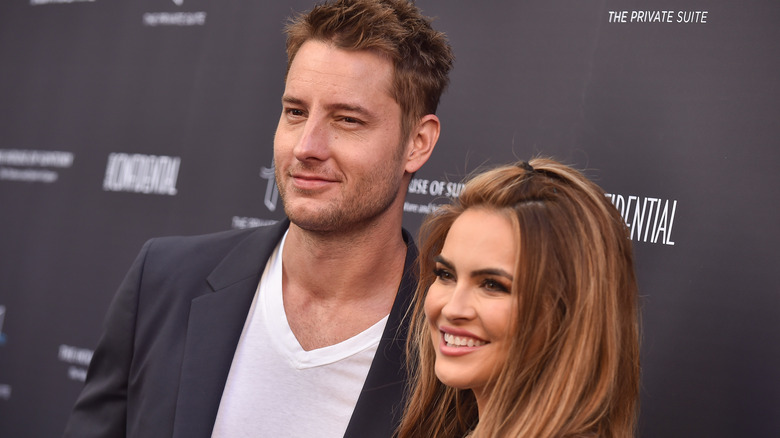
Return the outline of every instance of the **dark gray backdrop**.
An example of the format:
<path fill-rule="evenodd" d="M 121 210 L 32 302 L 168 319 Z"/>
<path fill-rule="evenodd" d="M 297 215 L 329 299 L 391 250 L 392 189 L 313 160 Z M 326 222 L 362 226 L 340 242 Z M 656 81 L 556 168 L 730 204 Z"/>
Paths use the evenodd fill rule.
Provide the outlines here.
<path fill-rule="evenodd" d="M 582 169 L 605 188 L 633 228 L 642 298 L 643 334 L 643 378 L 640 435 L 644 437 L 770 437 L 780 429 L 780 290 L 776 273 L 780 190 L 778 138 L 780 133 L 780 5 L 771 1 L 685 0 L 681 1 L 557 0 L 515 1 L 419 0 L 419 4 L 449 36 L 458 61 L 439 110 L 444 130 L 432 159 L 418 174 L 406 208 L 405 225 L 415 232 L 425 211 L 458 191 L 457 181 L 475 168 L 540 154 L 552 156 Z M 108 1 L 11 0 L 0 2 L 0 437 L 46 437 L 59 435 L 79 389 L 109 301 L 143 241 L 156 235 L 201 233 L 264 224 L 282 217 L 264 170 L 272 166 L 272 136 L 279 115 L 285 60 L 281 27 L 291 11 L 309 9 L 311 1 L 280 2 L 179 0 Z"/>

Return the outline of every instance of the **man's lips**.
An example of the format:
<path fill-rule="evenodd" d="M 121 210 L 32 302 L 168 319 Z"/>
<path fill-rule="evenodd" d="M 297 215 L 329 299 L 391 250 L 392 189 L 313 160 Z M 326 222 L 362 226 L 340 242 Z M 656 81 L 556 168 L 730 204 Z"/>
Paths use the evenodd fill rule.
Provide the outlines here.
<path fill-rule="evenodd" d="M 303 173 L 292 173 L 291 176 L 294 186 L 299 189 L 306 190 L 312 190 L 319 189 L 338 182 L 336 179 L 323 175 Z"/>

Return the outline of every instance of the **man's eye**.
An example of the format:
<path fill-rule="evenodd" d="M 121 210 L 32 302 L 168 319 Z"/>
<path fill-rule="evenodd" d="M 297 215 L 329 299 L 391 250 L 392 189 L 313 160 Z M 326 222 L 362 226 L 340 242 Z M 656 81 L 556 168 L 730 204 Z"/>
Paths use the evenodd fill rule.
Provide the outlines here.
<path fill-rule="evenodd" d="M 304 112 L 302 110 L 298 109 L 287 109 L 287 114 L 289 115 L 298 117 L 299 116 L 303 116 L 304 114 Z"/>
<path fill-rule="evenodd" d="M 345 116 L 346 117 L 342 117 L 341 120 L 346 123 L 349 124 L 359 125 L 363 123 L 361 120 L 356 118 Z"/>

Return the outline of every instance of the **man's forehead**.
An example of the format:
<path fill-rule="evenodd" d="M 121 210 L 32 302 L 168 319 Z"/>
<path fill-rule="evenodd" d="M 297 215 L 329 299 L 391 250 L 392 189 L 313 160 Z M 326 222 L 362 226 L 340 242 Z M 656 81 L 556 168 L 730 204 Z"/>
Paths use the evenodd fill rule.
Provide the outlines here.
<path fill-rule="evenodd" d="M 375 99 L 395 99 L 392 90 L 392 62 L 369 51 L 356 51 L 340 49 L 330 44 L 319 42 L 307 42 L 301 49 L 291 65 L 286 80 L 283 102 L 292 103 L 305 103 L 315 97 L 319 100 L 330 105 L 337 105 L 345 109 L 350 106 L 359 107 L 371 106 L 368 101 Z"/>
<path fill-rule="evenodd" d="M 382 54 L 373 50 L 349 50 L 338 47 L 331 43 L 311 39 L 302 45 L 292 62 L 288 71 L 287 80 L 292 75 L 310 76 L 315 73 L 339 76 L 356 80 L 372 79 L 376 81 L 386 81 L 391 84 L 394 73 L 394 66 L 392 61 Z"/>

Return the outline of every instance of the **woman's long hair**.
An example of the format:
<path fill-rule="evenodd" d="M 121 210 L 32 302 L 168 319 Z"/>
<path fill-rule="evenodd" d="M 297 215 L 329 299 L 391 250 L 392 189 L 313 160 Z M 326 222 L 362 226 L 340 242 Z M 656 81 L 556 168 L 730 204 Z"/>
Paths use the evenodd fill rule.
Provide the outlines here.
<path fill-rule="evenodd" d="M 550 159 L 537 158 L 525 163 L 502 167 L 480 174 L 468 182 L 458 200 L 426 218 L 420 232 L 420 279 L 412 315 L 412 327 L 407 345 L 410 369 L 414 370 L 410 394 L 398 437 L 463 437 L 472 429 L 477 437 L 629 437 L 634 435 L 639 387 L 639 331 L 636 282 L 631 245 L 626 224 L 600 188 L 577 171 Z M 435 352 L 423 308 L 426 292 L 435 279 L 433 258 L 439 254 L 451 225 L 466 209 L 481 208 L 505 215 L 514 228 L 519 246 L 512 293 L 517 314 L 511 329 L 514 333 L 507 360 L 491 385 L 489 400 L 480 417 L 472 391 L 448 387 L 435 378 Z"/>

